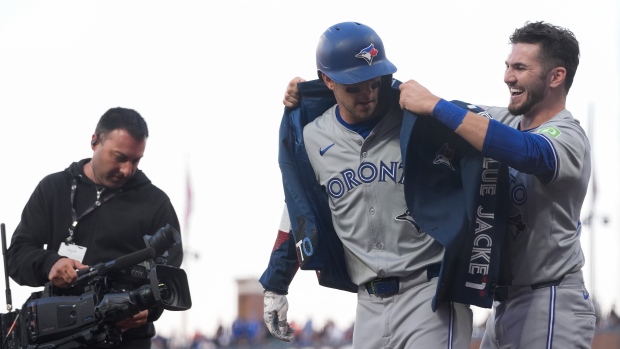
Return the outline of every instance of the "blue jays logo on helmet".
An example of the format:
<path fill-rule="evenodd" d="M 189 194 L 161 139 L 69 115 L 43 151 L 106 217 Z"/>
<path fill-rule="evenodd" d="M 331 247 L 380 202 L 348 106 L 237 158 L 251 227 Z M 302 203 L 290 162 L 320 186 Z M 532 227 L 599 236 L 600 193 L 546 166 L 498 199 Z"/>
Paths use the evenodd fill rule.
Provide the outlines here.
<path fill-rule="evenodd" d="M 435 160 L 432 162 L 435 164 L 441 164 L 446 166 L 453 170 L 454 170 L 453 165 L 452 167 L 451 161 L 454 156 L 455 151 L 449 147 L 447 143 L 446 143 L 437 151 Z"/>
<path fill-rule="evenodd" d="M 379 52 L 375 47 L 374 44 L 371 43 L 369 46 L 361 50 L 355 57 L 364 59 L 370 65 L 372 65 L 372 61 L 374 57 L 376 57 Z"/>

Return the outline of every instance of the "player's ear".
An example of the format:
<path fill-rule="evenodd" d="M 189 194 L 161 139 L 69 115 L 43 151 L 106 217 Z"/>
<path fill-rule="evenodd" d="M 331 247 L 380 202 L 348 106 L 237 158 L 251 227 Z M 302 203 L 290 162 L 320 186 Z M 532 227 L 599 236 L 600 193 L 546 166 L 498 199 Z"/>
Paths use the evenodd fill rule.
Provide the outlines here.
<path fill-rule="evenodd" d="M 563 67 L 557 67 L 553 69 L 552 69 L 550 73 L 549 72 L 550 86 L 554 88 L 559 86 L 565 81 L 566 75 L 566 69 Z"/>
<path fill-rule="evenodd" d="M 326 75 L 322 73 L 322 78 L 324 82 L 330 90 L 334 90 L 335 88 L 335 82 L 330 78 Z"/>

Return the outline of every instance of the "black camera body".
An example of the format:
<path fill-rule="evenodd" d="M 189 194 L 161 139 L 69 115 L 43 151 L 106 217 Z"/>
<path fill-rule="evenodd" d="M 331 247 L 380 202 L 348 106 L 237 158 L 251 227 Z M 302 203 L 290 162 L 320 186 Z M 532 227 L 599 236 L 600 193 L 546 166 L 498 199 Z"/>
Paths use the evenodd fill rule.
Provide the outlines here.
<path fill-rule="evenodd" d="M 187 277 L 183 269 L 167 265 L 165 257 L 169 248 L 180 242 L 180 234 L 169 225 L 165 225 L 153 236 L 144 236 L 147 248 L 119 258 L 111 262 L 99 264 L 78 272 L 78 278 L 69 288 L 60 289 L 47 282 L 42 291 L 32 293 L 21 310 L 17 310 L 0 315 L 2 348 L 16 349 L 21 348 L 36 349 L 95 347 L 104 348 L 114 347 L 122 341 L 121 331 L 115 324 L 120 320 L 127 318 L 144 310 L 160 307 L 166 310 L 183 311 L 191 308 L 191 299 Z"/>

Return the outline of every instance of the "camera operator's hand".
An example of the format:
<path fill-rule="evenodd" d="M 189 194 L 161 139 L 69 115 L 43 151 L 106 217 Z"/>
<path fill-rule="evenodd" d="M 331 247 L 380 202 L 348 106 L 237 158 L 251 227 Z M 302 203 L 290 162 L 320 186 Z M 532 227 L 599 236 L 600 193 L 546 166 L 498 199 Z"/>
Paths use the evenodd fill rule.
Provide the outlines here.
<path fill-rule="evenodd" d="M 77 270 L 89 267 L 76 260 L 68 258 L 61 258 L 53 265 L 48 275 L 48 278 L 53 285 L 60 288 L 65 288 L 69 286 L 73 281 L 77 279 Z"/>
<path fill-rule="evenodd" d="M 290 342 L 293 338 L 294 329 L 290 327 L 287 321 L 288 302 L 286 296 L 284 295 L 277 294 L 271 291 L 264 291 L 264 320 L 269 331 L 273 336 L 283 341 Z"/>
<path fill-rule="evenodd" d="M 141 313 L 136 314 L 129 318 L 120 321 L 115 324 L 120 328 L 121 332 L 124 332 L 132 328 L 136 328 L 141 327 L 147 323 L 148 313 L 148 309 L 140 312 Z"/>

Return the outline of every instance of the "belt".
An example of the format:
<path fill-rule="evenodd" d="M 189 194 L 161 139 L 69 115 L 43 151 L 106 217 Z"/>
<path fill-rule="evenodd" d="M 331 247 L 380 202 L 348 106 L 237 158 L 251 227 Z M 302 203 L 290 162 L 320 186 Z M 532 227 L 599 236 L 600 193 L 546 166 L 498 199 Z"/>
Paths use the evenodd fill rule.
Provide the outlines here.
<path fill-rule="evenodd" d="M 381 297 L 388 297 L 393 295 L 398 294 L 399 290 L 400 278 L 396 277 L 391 277 L 387 278 L 378 278 L 368 282 L 365 285 L 367 290 L 369 294 L 374 295 Z"/>
<path fill-rule="evenodd" d="M 494 297 L 495 301 L 506 301 L 508 298 L 509 289 L 510 285 L 506 286 L 497 286 L 495 290 Z M 565 276 L 563 276 L 558 279 L 547 281 L 530 285 L 528 286 L 533 290 L 535 290 L 547 287 L 556 286 L 560 285 Z"/>
<path fill-rule="evenodd" d="M 401 278 L 397 277 L 389 277 L 387 278 L 378 278 L 370 281 L 365 284 L 366 289 L 370 295 L 374 295 L 380 297 L 389 297 L 399 293 L 400 288 Z M 435 264 L 427 267 L 426 270 L 427 281 L 428 281 L 435 277 L 438 277 L 440 269 L 441 264 Z"/>

